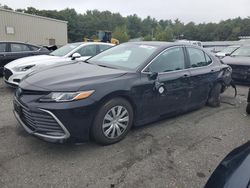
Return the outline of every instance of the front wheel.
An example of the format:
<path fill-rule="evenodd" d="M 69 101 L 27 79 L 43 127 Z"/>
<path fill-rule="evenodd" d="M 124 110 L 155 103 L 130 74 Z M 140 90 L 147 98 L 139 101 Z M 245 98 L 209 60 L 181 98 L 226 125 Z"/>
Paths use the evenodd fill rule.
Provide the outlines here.
<path fill-rule="evenodd" d="M 115 143 L 121 140 L 126 136 L 132 125 L 133 121 L 133 109 L 130 103 L 126 100 L 122 98 L 116 98 L 108 101 L 102 105 L 98 112 L 93 124 L 92 130 L 92 134 L 95 141 L 100 144 L 105 145 L 107 145 Z"/>
<path fill-rule="evenodd" d="M 216 83 L 211 90 L 210 93 L 207 103 L 208 106 L 215 107 L 219 107 L 220 105 L 220 95 L 222 88 L 222 84 L 220 83 Z"/>

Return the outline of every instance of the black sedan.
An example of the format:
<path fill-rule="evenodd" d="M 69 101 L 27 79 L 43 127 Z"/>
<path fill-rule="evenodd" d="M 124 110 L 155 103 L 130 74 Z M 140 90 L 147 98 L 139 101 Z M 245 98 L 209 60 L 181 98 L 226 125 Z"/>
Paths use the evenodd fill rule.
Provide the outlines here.
<path fill-rule="evenodd" d="M 117 142 L 124 138 L 132 126 L 139 126 L 167 116 L 171 116 L 201 107 L 206 104 L 220 106 L 220 93 L 224 91 L 231 82 L 231 68 L 227 65 L 221 63 L 218 59 L 199 47 L 185 44 L 157 42 L 138 42 L 121 44 L 102 53 L 84 62 L 54 67 L 32 74 L 21 82 L 15 94 L 14 107 L 14 113 L 17 119 L 27 132 L 49 141 L 57 141 L 62 142 L 70 139 L 83 141 L 92 138 L 98 143 L 106 145 Z"/>
<path fill-rule="evenodd" d="M 4 65 L 16 59 L 28 56 L 39 55 L 45 54 L 49 54 L 50 52 L 47 48 L 34 45 L 20 42 L 0 42 L 0 77 L 3 73 L 3 69 Z"/>
<path fill-rule="evenodd" d="M 232 76 L 233 80 L 243 82 L 250 82 L 250 46 L 243 46 L 234 51 L 230 56 L 226 56 L 226 57 L 222 59 L 223 62 L 231 66 L 232 70 Z"/>

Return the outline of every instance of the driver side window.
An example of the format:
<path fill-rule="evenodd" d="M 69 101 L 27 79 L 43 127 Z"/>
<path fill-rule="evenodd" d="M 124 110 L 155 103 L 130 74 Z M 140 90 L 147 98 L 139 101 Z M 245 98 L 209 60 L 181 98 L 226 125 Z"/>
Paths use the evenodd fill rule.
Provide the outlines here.
<path fill-rule="evenodd" d="M 185 62 L 183 48 L 181 47 L 177 47 L 167 50 L 157 57 L 149 66 L 148 71 L 151 72 L 155 72 L 159 73 L 164 72 L 168 72 L 172 71 L 181 70 L 185 68 Z"/>

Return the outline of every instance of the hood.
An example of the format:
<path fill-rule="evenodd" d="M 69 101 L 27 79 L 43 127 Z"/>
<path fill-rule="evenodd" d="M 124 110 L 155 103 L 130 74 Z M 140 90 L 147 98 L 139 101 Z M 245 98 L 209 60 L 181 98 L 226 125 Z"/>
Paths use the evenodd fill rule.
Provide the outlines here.
<path fill-rule="evenodd" d="M 223 62 L 230 65 L 249 65 L 250 67 L 250 57 L 237 57 L 227 56 L 221 60 L 223 61 Z"/>
<path fill-rule="evenodd" d="M 5 64 L 5 68 L 12 69 L 16 67 L 30 65 L 43 65 L 55 63 L 62 61 L 65 61 L 66 58 L 64 57 L 53 56 L 47 55 L 39 55 L 35 56 L 31 56 L 22 58 L 12 61 L 6 65 Z"/>
<path fill-rule="evenodd" d="M 96 65 L 88 64 L 84 62 L 79 62 L 72 64 L 66 64 L 58 66 L 45 69 L 30 75 L 21 82 L 19 86 L 23 89 L 30 90 L 53 91 L 77 91 L 81 88 L 87 85 L 91 85 L 102 82 L 119 77 L 128 72 L 124 70 L 115 69 L 111 68 L 103 67 Z"/>

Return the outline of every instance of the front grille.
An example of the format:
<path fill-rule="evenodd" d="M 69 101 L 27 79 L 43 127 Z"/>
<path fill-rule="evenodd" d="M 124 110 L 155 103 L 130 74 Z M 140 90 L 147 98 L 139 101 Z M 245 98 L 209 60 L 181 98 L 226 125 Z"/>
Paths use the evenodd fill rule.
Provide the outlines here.
<path fill-rule="evenodd" d="M 13 72 L 12 74 L 12 70 L 11 72 L 10 70 L 5 68 L 3 73 L 4 75 L 4 77 L 7 81 L 11 75 L 12 77 Z"/>
<path fill-rule="evenodd" d="M 250 71 L 250 66 L 238 65 L 230 65 L 233 71 L 237 72 L 241 71 L 242 72 L 246 72 Z"/>
<path fill-rule="evenodd" d="M 250 73 L 250 66 L 238 65 L 230 65 L 232 69 L 232 78 L 237 80 L 237 79 L 241 80 L 245 80 L 249 79 Z"/>
<path fill-rule="evenodd" d="M 51 92 L 46 91 L 42 91 L 30 90 L 25 90 L 19 87 L 16 91 L 15 94 L 16 97 L 18 98 L 23 95 L 47 95 Z"/>
<path fill-rule="evenodd" d="M 65 135 L 65 132 L 64 131 L 54 118 L 49 114 L 45 112 L 41 111 L 37 112 L 31 111 L 25 108 L 21 108 L 20 113 L 21 113 L 20 116 L 22 120 L 25 124 L 27 126 L 33 131 L 38 133 L 47 135 L 52 136 L 61 136 Z"/>

